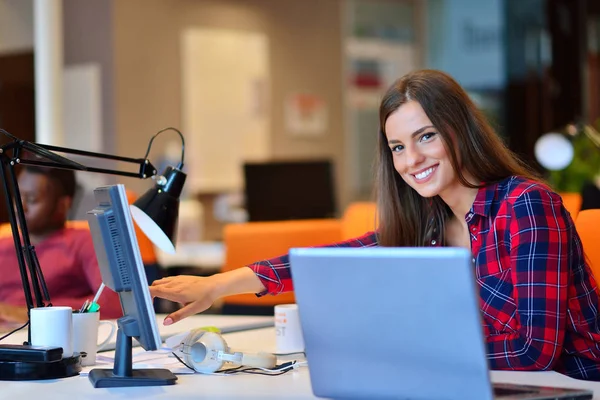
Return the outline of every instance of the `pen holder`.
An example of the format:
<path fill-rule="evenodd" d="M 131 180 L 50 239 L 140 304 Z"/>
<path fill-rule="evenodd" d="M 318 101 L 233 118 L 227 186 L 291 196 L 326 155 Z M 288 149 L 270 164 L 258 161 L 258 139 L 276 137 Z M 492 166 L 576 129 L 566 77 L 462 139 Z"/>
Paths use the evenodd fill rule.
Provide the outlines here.
<path fill-rule="evenodd" d="M 73 324 L 73 349 L 81 354 L 81 366 L 90 366 L 95 364 L 97 352 L 102 350 L 110 341 L 116 331 L 116 324 L 112 321 L 103 320 L 99 321 L 99 312 L 74 312 L 72 316 Z M 106 338 L 100 343 L 98 343 L 99 335 L 99 330 L 101 325 L 105 325 L 110 327 L 110 332 Z"/>

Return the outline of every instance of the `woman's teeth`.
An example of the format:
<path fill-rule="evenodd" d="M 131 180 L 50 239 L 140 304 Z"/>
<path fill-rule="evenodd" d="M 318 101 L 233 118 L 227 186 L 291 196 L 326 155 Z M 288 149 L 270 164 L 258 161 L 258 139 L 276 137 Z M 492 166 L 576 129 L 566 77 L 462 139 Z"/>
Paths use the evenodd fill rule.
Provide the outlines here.
<path fill-rule="evenodd" d="M 418 179 L 423 179 L 430 175 L 433 172 L 434 168 L 432 167 L 418 174 L 415 174 L 415 177 Z"/>

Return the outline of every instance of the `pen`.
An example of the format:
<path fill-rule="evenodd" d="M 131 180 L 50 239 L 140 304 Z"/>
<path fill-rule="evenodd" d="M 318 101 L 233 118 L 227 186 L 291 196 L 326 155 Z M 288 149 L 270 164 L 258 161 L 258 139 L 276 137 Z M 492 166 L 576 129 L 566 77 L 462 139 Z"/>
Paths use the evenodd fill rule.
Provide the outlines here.
<path fill-rule="evenodd" d="M 81 308 L 80 307 L 79 313 L 81 313 L 85 312 L 89 304 L 89 299 L 86 299 L 84 303 Z"/>
<path fill-rule="evenodd" d="M 94 312 L 98 310 L 99 306 L 97 302 L 105 286 L 104 282 L 102 282 L 94 298 L 87 308 L 86 312 Z"/>

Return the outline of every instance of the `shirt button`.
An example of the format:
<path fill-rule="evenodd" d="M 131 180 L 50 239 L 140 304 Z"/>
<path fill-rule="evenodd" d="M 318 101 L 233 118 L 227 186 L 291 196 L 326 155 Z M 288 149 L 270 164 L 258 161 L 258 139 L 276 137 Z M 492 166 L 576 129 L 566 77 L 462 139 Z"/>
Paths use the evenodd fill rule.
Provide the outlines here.
<path fill-rule="evenodd" d="M 474 258 L 472 258 L 472 262 L 475 263 L 476 261 L 476 259 Z"/>
<path fill-rule="evenodd" d="M 433 245 L 437 244 L 436 243 L 436 240 L 432 240 L 431 243 Z"/>
<path fill-rule="evenodd" d="M 475 227 L 473 227 L 472 230 L 474 232 L 478 229 Z"/>

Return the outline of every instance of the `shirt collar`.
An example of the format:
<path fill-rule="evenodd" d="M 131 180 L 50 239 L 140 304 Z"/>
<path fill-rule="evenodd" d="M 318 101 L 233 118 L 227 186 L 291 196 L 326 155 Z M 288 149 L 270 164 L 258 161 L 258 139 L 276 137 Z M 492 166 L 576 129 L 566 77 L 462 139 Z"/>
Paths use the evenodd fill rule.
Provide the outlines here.
<path fill-rule="evenodd" d="M 493 202 L 498 184 L 496 183 L 491 184 L 487 185 L 484 183 L 482 187 L 479 188 L 478 192 L 471 208 L 472 212 L 475 214 L 486 217 L 489 216 L 492 203 Z"/>

